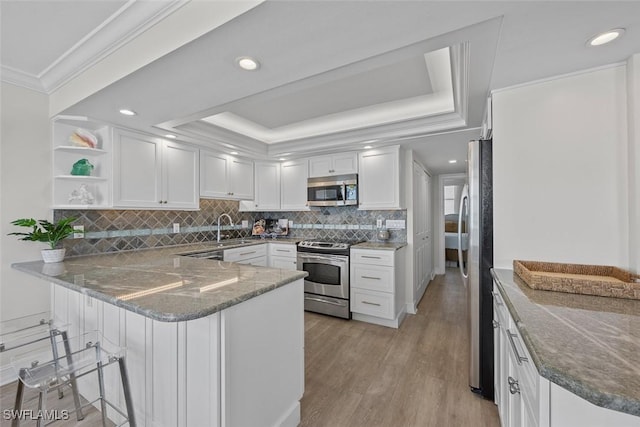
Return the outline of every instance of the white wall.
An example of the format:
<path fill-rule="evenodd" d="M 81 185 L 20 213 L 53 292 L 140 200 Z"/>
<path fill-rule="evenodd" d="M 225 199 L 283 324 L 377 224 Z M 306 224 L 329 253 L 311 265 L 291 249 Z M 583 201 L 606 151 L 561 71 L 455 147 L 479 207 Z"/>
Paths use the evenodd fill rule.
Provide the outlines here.
<path fill-rule="evenodd" d="M 629 165 L 629 266 L 632 271 L 640 274 L 640 54 L 636 54 L 629 59 L 627 66 L 627 83 L 628 119 L 629 125 L 628 129 L 629 145 L 628 157 Z"/>
<path fill-rule="evenodd" d="M 498 91 L 493 94 L 494 164 L 494 266 L 501 268 L 511 268 L 513 259 L 629 266 L 628 173 L 626 83 L 625 66 L 620 65 Z"/>
<path fill-rule="evenodd" d="M 9 224 L 12 220 L 24 217 L 32 217 L 38 219 L 52 219 L 49 207 L 51 200 L 51 157 L 48 95 L 43 94 L 2 82 L 0 90 L 1 104 L 0 147 L 0 320 L 5 320 L 49 310 L 49 284 L 11 268 L 11 263 L 40 259 L 40 249 L 47 248 L 44 244 L 20 241 L 14 236 L 6 234 L 20 229 Z"/>

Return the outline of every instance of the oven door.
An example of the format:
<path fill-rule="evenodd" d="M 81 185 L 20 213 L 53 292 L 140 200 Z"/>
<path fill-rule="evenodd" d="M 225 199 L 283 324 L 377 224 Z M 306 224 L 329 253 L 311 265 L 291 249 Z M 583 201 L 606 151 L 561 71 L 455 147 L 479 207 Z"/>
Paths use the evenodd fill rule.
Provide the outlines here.
<path fill-rule="evenodd" d="M 297 257 L 298 270 L 306 271 L 309 275 L 304 279 L 304 291 L 313 294 L 330 296 L 338 298 L 349 299 L 349 268 L 347 256 L 318 254 L 314 253 L 298 252 Z"/>

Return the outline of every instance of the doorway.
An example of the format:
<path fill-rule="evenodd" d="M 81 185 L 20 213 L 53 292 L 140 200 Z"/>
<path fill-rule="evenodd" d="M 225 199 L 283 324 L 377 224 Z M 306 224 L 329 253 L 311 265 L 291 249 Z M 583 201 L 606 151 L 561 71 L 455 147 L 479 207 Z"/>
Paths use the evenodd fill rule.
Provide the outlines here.
<path fill-rule="evenodd" d="M 435 261 L 435 268 L 436 274 L 445 274 L 445 270 L 446 266 L 457 267 L 457 249 L 446 247 L 455 245 L 447 244 L 447 240 L 451 241 L 456 240 L 452 237 L 446 239 L 449 233 L 457 232 L 457 225 L 460 206 L 460 196 L 463 187 L 467 182 L 467 174 L 446 174 L 438 176 L 438 196 L 435 205 L 436 210 L 435 219 L 434 241 Z"/>

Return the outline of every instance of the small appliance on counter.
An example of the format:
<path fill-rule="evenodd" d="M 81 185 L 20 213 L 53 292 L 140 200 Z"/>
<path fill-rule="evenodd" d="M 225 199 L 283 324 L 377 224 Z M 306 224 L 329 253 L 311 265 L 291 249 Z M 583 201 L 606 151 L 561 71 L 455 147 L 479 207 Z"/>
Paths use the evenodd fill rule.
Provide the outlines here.
<path fill-rule="evenodd" d="M 257 219 L 253 226 L 252 232 L 252 236 L 269 237 L 277 238 L 279 236 L 284 236 L 288 235 L 289 230 L 288 225 L 288 219 Z"/>

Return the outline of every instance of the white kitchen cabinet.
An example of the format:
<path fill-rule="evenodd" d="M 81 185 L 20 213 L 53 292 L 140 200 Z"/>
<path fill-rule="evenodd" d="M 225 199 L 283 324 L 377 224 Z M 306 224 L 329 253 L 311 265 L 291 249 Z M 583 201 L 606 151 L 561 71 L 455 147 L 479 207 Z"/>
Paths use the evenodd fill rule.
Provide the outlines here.
<path fill-rule="evenodd" d="M 113 206 L 126 208 L 175 209 L 199 209 L 198 151 L 196 148 L 177 142 L 172 142 L 148 135 L 120 130 L 114 133 Z"/>
<path fill-rule="evenodd" d="M 253 245 L 230 249 L 225 250 L 223 254 L 223 261 L 232 262 L 243 264 L 247 264 L 267 267 L 267 244 L 256 244 L 258 245 Z"/>
<path fill-rule="evenodd" d="M 402 208 L 401 204 L 400 187 L 400 146 L 390 146 L 366 151 L 359 154 L 359 175 L 358 179 L 359 191 L 359 209 L 369 210 L 382 209 L 398 209 Z"/>
<path fill-rule="evenodd" d="M 110 207 L 112 202 L 111 190 L 112 178 L 111 171 L 112 151 L 112 128 L 101 123 L 90 120 L 84 117 L 66 116 L 58 116 L 52 120 L 53 162 L 53 198 L 52 203 L 54 209 L 104 209 Z M 78 128 L 91 132 L 98 140 L 98 146 L 94 148 L 83 147 L 72 145 L 69 138 Z M 71 175 L 72 165 L 82 159 L 86 159 L 93 167 L 89 176 Z"/>
<path fill-rule="evenodd" d="M 200 196 L 206 198 L 214 198 L 238 200 L 246 200 L 254 198 L 254 166 L 252 161 L 240 159 L 225 154 L 204 150 L 200 150 Z"/>
<path fill-rule="evenodd" d="M 397 250 L 381 250 L 352 248 L 350 252 L 350 302 L 353 319 L 395 328 L 399 327 L 406 313 L 403 295 L 399 294 L 403 280 L 404 263 L 403 259 L 404 247 Z"/>
<path fill-rule="evenodd" d="M 330 155 L 313 157 L 309 159 L 309 177 L 318 177 L 348 174 L 358 173 L 358 154 L 355 152 L 346 152 Z"/>
<path fill-rule="evenodd" d="M 289 161 L 281 164 L 281 210 L 308 210 L 307 199 L 307 180 L 309 175 L 308 166 L 308 162 L 305 158 L 293 161 Z"/>
<path fill-rule="evenodd" d="M 280 210 L 280 197 L 281 175 L 279 163 L 275 163 L 255 162 L 255 196 L 253 200 L 244 200 L 240 202 L 240 211 L 257 211 Z"/>
<path fill-rule="evenodd" d="M 295 244 L 285 243 L 270 243 L 268 245 L 268 267 L 292 270 L 297 270 L 297 248 Z"/>

